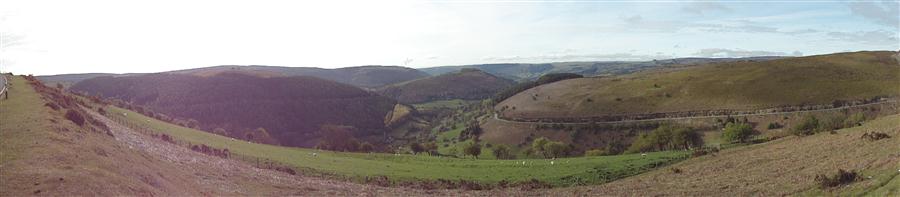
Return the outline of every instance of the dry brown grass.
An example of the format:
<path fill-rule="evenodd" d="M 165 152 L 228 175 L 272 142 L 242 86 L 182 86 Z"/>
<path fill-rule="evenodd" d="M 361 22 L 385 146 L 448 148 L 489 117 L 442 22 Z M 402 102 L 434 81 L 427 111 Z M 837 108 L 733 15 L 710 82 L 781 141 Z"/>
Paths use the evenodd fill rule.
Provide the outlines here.
<path fill-rule="evenodd" d="M 847 186 L 824 191 L 837 193 L 848 192 L 857 194 L 880 187 L 888 180 L 895 179 L 900 165 L 900 138 L 888 138 L 876 141 L 859 139 L 864 132 L 879 131 L 894 136 L 900 135 L 900 115 L 892 115 L 858 127 L 840 130 L 835 134 L 822 133 L 805 137 L 787 137 L 767 143 L 725 150 L 718 153 L 685 161 L 670 167 L 680 169 L 681 173 L 674 173 L 670 170 L 659 170 L 599 186 L 560 189 L 554 192 L 569 192 L 611 195 L 636 195 L 645 196 L 668 195 L 711 196 L 745 196 L 750 195 L 773 196 L 801 193 L 815 194 L 820 192 L 815 177 L 820 174 L 831 174 L 839 169 L 852 170 L 862 173 L 863 180 Z"/>

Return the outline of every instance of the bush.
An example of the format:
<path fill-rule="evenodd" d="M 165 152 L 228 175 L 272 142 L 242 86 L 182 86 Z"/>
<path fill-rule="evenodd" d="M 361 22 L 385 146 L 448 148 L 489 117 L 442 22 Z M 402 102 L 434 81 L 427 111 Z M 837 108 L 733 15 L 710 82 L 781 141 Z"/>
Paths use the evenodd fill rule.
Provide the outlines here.
<path fill-rule="evenodd" d="M 55 111 L 57 111 L 61 108 L 58 105 L 52 102 L 49 102 L 44 105 L 54 110 Z"/>
<path fill-rule="evenodd" d="M 670 126 L 672 125 L 662 125 L 648 133 L 640 134 L 632 143 L 629 147 L 626 152 L 633 153 L 655 151 L 661 151 L 679 149 L 687 149 L 695 147 L 699 147 L 703 145 L 702 136 L 698 133 L 689 128 Z"/>
<path fill-rule="evenodd" d="M 771 130 L 776 129 L 782 128 L 783 126 L 776 122 L 772 122 L 768 124 L 767 129 Z"/>
<path fill-rule="evenodd" d="M 514 159 L 514 155 L 512 155 L 510 149 L 507 145 L 503 144 L 501 144 L 493 147 L 492 150 L 493 153 L 497 159 Z"/>
<path fill-rule="evenodd" d="M 861 137 L 861 139 L 864 139 L 870 141 L 874 141 L 892 137 L 887 134 L 879 132 L 865 132 Z"/>
<path fill-rule="evenodd" d="M 727 123 L 724 131 L 722 137 L 725 141 L 733 143 L 738 142 L 736 143 L 741 143 L 746 142 L 752 137 L 753 133 L 753 129 L 749 124 L 745 123 Z"/>
<path fill-rule="evenodd" d="M 363 142 L 360 144 L 359 151 L 362 152 L 372 152 L 374 150 L 374 146 L 371 143 L 367 142 Z"/>
<path fill-rule="evenodd" d="M 815 181 L 819 184 L 822 189 L 825 189 L 842 185 L 845 185 L 862 179 L 856 172 L 852 171 L 846 171 L 842 169 L 838 169 L 838 173 L 830 177 L 828 175 L 820 174 L 815 177 Z"/>
<path fill-rule="evenodd" d="M 859 112 L 860 113 L 856 113 L 848 117 L 847 118 L 844 122 L 844 127 L 846 128 L 858 126 L 861 126 L 864 121 L 865 121 L 865 117 L 863 113 Z"/>
<path fill-rule="evenodd" d="M 66 114 L 65 113 L 65 117 L 76 124 L 80 126 L 83 126 L 85 122 L 85 117 L 79 112 L 75 110 L 68 110 Z"/>
<path fill-rule="evenodd" d="M 602 149 L 594 149 L 586 151 L 585 152 L 584 156 L 602 156 L 609 155 L 607 151 Z"/>
<path fill-rule="evenodd" d="M 818 126 L 818 119 L 814 116 L 810 115 L 805 117 L 804 118 L 799 124 L 795 125 L 792 129 L 792 133 L 795 135 L 800 136 L 804 136 L 811 135 L 817 132 Z"/>
<path fill-rule="evenodd" d="M 564 143 L 560 142 L 551 141 L 551 142 L 545 144 L 544 146 L 545 156 L 552 158 L 564 157 L 567 156 L 570 151 L 570 147 Z"/>
<path fill-rule="evenodd" d="M 482 148 L 481 144 L 478 143 L 473 141 L 474 142 L 467 143 L 464 145 L 463 150 L 464 154 L 467 155 L 471 155 L 476 158 L 481 154 L 481 148 Z"/>

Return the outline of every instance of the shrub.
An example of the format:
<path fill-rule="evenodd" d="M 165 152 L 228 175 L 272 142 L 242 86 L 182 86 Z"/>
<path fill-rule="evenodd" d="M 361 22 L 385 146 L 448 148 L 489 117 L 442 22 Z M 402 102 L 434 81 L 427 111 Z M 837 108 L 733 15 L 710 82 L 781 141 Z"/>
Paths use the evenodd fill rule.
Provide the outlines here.
<path fill-rule="evenodd" d="M 471 155 L 476 158 L 481 154 L 481 150 L 482 148 L 481 144 L 478 143 L 473 141 L 473 142 L 466 143 L 463 147 L 463 151 L 465 155 Z"/>
<path fill-rule="evenodd" d="M 79 112 L 75 110 L 68 110 L 65 115 L 65 117 L 76 124 L 80 126 L 83 126 L 85 122 L 85 117 Z"/>
<path fill-rule="evenodd" d="M 54 110 L 55 111 L 57 111 L 61 108 L 58 105 L 52 102 L 49 102 L 44 105 Z"/>
<path fill-rule="evenodd" d="M 776 122 L 772 122 L 768 124 L 767 129 L 771 130 L 776 129 L 782 128 L 783 126 Z"/>
<path fill-rule="evenodd" d="M 811 135 L 817 132 L 818 124 L 818 119 L 814 116 L 811 115 L 804 117 L 803 120 L 792 128 L 792 133 L 795 135 L 802 136 Z"/>
<path fill-rule="evenodd" d="M 493 147 L 492 150 L 493 153 L 497 159 L 514 159 L 514 155 L 512 155 L 510 149 L 507 145 L 503 144 L 501 144 Z"/>
<path fill-rule="evenodd" d="M 689 149 L 689 148 L 702 146 L 703 143 L 702 136 L 689 128 L 670 126 L 672 125 L 661 125 L 649 133 L 640 134 L 632 143 L 629 147 L 626 152 L 632 153 L 654 151 L 659 151 L 679 149 Z"/>
<path fill-rule="evenodd" d="M 408 145 L 413 154 L 417 154 L 424 151 L 424 147 L 419 143 L 417 142 L 413 142 Z"/>
<path fill-rule="evenodd" d="M 865 117 L 863 113 L 859 112 L 860 113 L 856 113 L 848 117 L 847 118 L 844 122 L 844 126 L 845 128 L 850 127 L 861 126 L 864 121 L 865 121 Z"/>
<path fill-rule="evenodd" d="M 544 145 L 544 148 L 545 156 L 555 158 L 567 156 L 570 150 L 569 146 L 564 143 L 552 141 Z"/>
<path fill-rule="evenodd" d="M 822 189 L 825 189 L 842 185 L 844 185 L 860 180 L 861 178 L 857 172 L 851 171 L 846 171 L 840 168 L 837 173 L 829 177 L 828 175 L 820 174 L 815 177 L 815 181 L 819 184 Z"/>
<path fill-rule="evenodd" d="M 727 123 L 724 131 L 722 137 L 725 141 L 734 143 L 735 142 L 741 143 L 746 142 L 752 137 L 753 133 L 753 129 L 749 124 L 745 123 Z"/>
<path fill-rule="evenodd" d="M 106 114 L 107 116 L 107 113 L 103 107 L 98 107 L 97 112 L 98 110 L 98 113 L 105 116 Z"/>
<path fill-rule="evenodd" d="M 879 132 L 866 132 L 860 137 L 863 139 L 870 141 L 874 141 L 892 137 L 887 134 Z"/>
<path fill-rule="evenodd" d="M 845 122 L 847 118 L 843 115 L 833 115 L 835 116 L 830 116 L 824 117 L 819 120 L 818 131 L 830 131 L 837 130 L 843 128 L 844 128 L 844 122 Z"/>
<path fill-rule="evenodd" d="M 372 152 L 374 150 L 374 146 L 371 143 L 367 142 L 363 142 L 360 144 L 359 151 L 362 152 Z"/>
<path fill-rule="evenodd" d="M 585 151 L 584 157 L 585 156 L 603 156 L 608 155 L 608 152 L 606 150 L 600 149 L 593 149 L 591 150 Z"/>

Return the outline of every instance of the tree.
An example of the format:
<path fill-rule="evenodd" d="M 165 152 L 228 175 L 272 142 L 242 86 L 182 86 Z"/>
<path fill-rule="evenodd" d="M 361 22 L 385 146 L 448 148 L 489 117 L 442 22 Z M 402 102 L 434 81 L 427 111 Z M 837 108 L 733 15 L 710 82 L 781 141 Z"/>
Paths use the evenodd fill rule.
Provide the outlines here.
<path fill-rule="evenodd" d="M 437 153 L 438 145 L 434 142 L 431 142 L 423 144 L 422 145 L 424 152 L 430 153 L 428 154 L 432 155 L 437 155 Z"/>
<path fill-rule="evenodd" d="M 227 133 L 225 129 L 221 128 L 218 128 L 214 129 L 212 133 L 223 136 L 227 136 Z"/>
<path fill-rule="evenodd" d="M 849 127 L 860 126 L 865 120 L 865 116 L 863 113 L 859 112 L 848 117 L 844 122 L 844 127 L 849 128 Z"/>
<path fill-rule="evenodd" d="M 503 144 L 500 144 L 493 147 L 492 150 L 493 153 L 497 159 L 513 159 L 513 155 L 511 155 L 510 149 L 507 145 Z"/>
<path fill-rule="evenodd" d="M 676 128 L 672 134 L 672 143 L 675 149 L 690 149 L 696 147 L 701 147 L 704 143 L 701 135 L 695 131 L 689 128 L 679 127 L 681 128 Z"/>
<path fill-rule="evenodd" d="M 793 127 L 792 129 L 792 133 L 799 136 L 811 135 L 815 133 L 818 127 L 818 120 L 815 116 L 809 115 L 808 115 L 798 124 Z"/>
<path fill-rule="evenodd" d="M 482 145 L 478 143 L 473 141 L 472 142 L 466 143 L 463 148 L 463 151 L 465 155 L 471 155 L 476 158 L 481 154 Z"/>
<path fill-rule="evenodd" d="M 321 126 L 319 133 L 322 137 L 319 144 L 318 148 L 329 150 L 338 151 L 353 151 L 357 150 L 359 143 L 356 139 L 351 133 L 356 129 L 351 126 L 346 126 L 326 124 Z"/>
<path fill-rule="evenodd" d="M 567 156 L 569 151 L 569 146 L 564 143 L 560 142 L 551 141 L 544 145 L 545 156 L 555 158 Z"/>
<path fill-rule="evenodd" d="M 550 142 L 550 140 L 545 137 L 540 137 L 532 141 L 532 150 L 534 154 L 544 156 L 544 148 L 546 144 Z"/>
<path fill-rule="evenodd" d="M 425 149 L 421 144 L 417 142 L 414 142 L 409 144 L 409 147 L 413 154 L 417 154 L 424 151 Z"/>
<path fill-rule="evenodd" d="M 727 123 L 724 131 L 722 135 L 723 140 L 733 143 L 741 143 L 749 141 L 753 134 L 753 130 L 750 124 L 744 123 Z"/>
<path fill-rule="evenodd" d="M 374 150 L 374 146 L 371 143 L 367 142 L 362 142 L 359 147 L 359 151 L 362 152 L 372 152 Z"/>
<path fill-rule="evenodd" d="M 586 151 L 585 150 L 584 156 L 601 156 L 608 155 L 608 152 L 606 150 L 598 149 L 594 149 Z"/>

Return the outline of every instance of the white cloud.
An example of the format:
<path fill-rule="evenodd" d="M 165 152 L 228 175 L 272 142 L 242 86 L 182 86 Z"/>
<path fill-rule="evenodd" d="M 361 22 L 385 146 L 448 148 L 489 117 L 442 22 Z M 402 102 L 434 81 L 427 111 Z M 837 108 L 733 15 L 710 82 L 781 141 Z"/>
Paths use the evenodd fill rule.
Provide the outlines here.
<path fill-rule="evenodd" d="M 703 16 L 707 15 L 711 13 L 722 12 L 730 12 L 733 10 L 720 3 L 711 1 L 695 1 L 689 3 L 682 7 L 682 11 L 694 14 Z"/>
<path fill-rule="evenodd" d="M 700 57 L 730 58 L 743 57 L 771 56 L 787 56 L 791 55 L 796 56 L 802 56 L 803 53 L 799 51 L 795 51 L 791 53 L 771 51 L 753 50 L 734 49 L 714 48 L 710 48 L 706 49 L 703 49 L 693 54 Z"/>
<path fill-rule="evenodd" d="M 851 2 L 848 6 L 853 14 L 870 20 L 875 23 L 892 27 L 900 27 L 900 2 L 896 1 L 884 0 L 879 4 L 874 2 L 866 1 Z"/>

